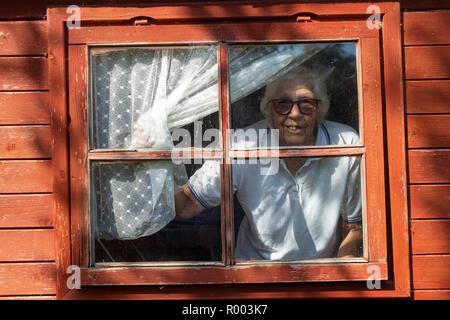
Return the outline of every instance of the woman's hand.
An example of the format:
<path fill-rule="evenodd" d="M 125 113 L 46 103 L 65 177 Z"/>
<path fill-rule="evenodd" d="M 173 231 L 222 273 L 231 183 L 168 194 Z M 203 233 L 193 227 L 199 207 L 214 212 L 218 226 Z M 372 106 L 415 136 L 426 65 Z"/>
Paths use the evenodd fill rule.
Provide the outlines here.
<path fill-rule="evenodd" d="M 360 257 L 362 252 L 362 226 L 361 222 L 350 223 L 343 221 L 342 227 L 343 239 L 339 247 L 337 258 L 347 258 Z"/>
<path fill-rule="evenodd" d="M 134 129 L 132 133 L 132 138 L 131 147 L 134 148 L 149 148 L 153 146 L 153 141 L 145 132 L 140 125 L 136 124 L 135 123 L 134 128 Z"/>

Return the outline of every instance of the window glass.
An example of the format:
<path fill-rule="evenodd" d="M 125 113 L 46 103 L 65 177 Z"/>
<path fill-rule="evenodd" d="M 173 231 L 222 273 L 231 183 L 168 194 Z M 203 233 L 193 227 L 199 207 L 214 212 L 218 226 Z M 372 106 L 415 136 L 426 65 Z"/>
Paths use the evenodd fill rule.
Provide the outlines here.
<path fill-rule="evenodd" d="M 312 124 L 322 122 L 334 127 L 335 122 L 347 125 L 349 131 L 359 132 L 356 54 L 355 42 L 334 43 L 307 43 L 268 45 L 234 45 L 229 48 L 230 70 L 230 93 L 232 105 L 231 114 L 233 129 L 251 128 L 264 129 L 269 127 L 280 130 L 280 138 L 283 138 L 282 131 L 293 136 L 290 141 L 279 140 L 280 146 L 301 146 L 318 144 L 313 138 Z M 342 142 L 331 139 L 323 144 L 341 144 Z M 349 144 L 358 144 L 360 141 L 348 141 Z M 296 107 L 294 102 L 300 102 L 300 108 Z"/>
<path fill-rule="evenodd" d="M 151 47 L 131 48 L 95 48 L 91 50 L 92 105 L 91 148 L 95 149 L 118 148 L 128 149 L 133 148 L 145 148 L 168 149 L 174 146 L 170 133 L 176 128 L 183 128 L 192 133 L 198 127 L 204 131 L 210 128 L 218 128 L 218 77 L 217 50 L 215 46 L 201 47 L 175 47 L 155 48 Z M 205 146 L 201 141 L 193 141 L 184 141 L 183 147 L 200 147 Z"/>
<path fill-rule="evenodd" d="M 321 258 L 334 258 L 350 254 L 356 257 L 362 256 L 362 203 L 360 157 L 346 157 L 288 158 L 279 159 L 273 158 L 266 162 L 255 159 L 235 160 L 233 166 L 233 185 L 235 189 L 234 211 L 235 233 L 235 260 L 238 262 L 258 260 L 305 260 Z M 339 252 L 342 241 L 346 238 L 347 226 L 358 230 L 346 240 L 350 243 Z"/>
<path fill-rule="evenodd" d="M 182 164 L 169 160 L 91 162 L 91 217 L 95 262 L 176 261 L 221 261 L 220 192 L 223 180 L 218 160 L 197 161 Z M 342 43 L 316 43 L 230 46 L 230 91 L 232 126 L 235 130 L 231 137 L 233 147 L 340 145 L 359 143 L 355 42 Z M 217 146 L 218 122 L 218 77 L 217 48 L 213 46 L 191 47 L 94 49 L 91 53 L 92 79 L 91 143 L 93 148 L 143 148 L 202 147 Z M 292 260 L 336 257 L 342 226 L 346 219 L 353 223 L 362 221 L 360 157 L 338 157 L 256 160 L 234 161 L 232 168 L 232 185 L 234 194 L 236 261 L 257 260 Z M 183 185 L 187 185 L 204 210 L 191 219 L 175 219 L 175 196 Z M 215 132 L 209 140 L 208 130 Z"/>
<path fill-rule="evenodd" d="M 150 162 L 117 162 L 95 163 L 92 167 L 92 178 L 95 195 L 91 211 L 93 231 L 93 236 L 95 243 L 95 262 L 124 262 L 187 261 L 221 261 L 221 243 L 220 206 L 208 211 L 202 212 L 193 219 L 176 219 L 175 214 L 173 195 L 187 180 L 181 179 L 186 173 L 178 173 L 185 167 L 177 167 L 170 161 L 152 161 Z M 202 164 L 186 164 L 187 177 L 191 176 Z"/>

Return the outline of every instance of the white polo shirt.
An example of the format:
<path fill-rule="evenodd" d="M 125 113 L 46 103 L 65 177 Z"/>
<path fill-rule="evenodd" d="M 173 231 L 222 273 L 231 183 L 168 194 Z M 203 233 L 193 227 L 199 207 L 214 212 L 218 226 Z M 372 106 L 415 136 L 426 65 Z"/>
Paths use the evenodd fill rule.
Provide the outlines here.
<path fill-rule="evenodd" d="M 279 160 L 278 170 L 273 175 L 261 174 L 261 169 L 271 164 L 232 164 L 233 190 L 245 213 L 239 229 L 234 259 L 245 260 L 285 260 L 333 257 L 337 253 L 339 232 L 338 225 L 340 217 L 349 222 L 361 222 L 361 193 L 359 157 L 345 156 L 337 157 L 309 158 L 294 176 L 287 168 L 283 159 Z M 220 162 L 209 160 L 189 179 L 188 185 L 198 200 L 208 209 L 220 205 Z M 315 145 L 359 144 L 359 137 L 356 131 L 349 126 L 325 120 L 319 127 Z M 249 127 L 256 128 L 269 128 L 268 123 L 264 120 Z M 258 142 L 249 142 L 255 146 Z M 245 144 L 249 146 L 248 140 Z"/>

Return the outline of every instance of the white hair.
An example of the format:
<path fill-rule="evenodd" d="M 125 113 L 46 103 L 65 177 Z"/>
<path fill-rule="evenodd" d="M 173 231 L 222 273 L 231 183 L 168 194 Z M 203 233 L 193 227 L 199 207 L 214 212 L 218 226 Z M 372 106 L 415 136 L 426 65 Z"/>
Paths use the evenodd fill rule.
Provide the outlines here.
<path fill-rule="evenodd" d="M 328 112 L 329 106 L 329 101 L 326 84 L 324 80 L 328 74 L 320 74 L 317 72 L 312 71 L 305 68 L 301 68 L 290 72 L 270 83 L 266 87 L 265 92 L 260 104 L 260 110 L 272 126 L 272 115 L 270 101 L 275 98 L 280 89 L 288 82 L 294 81 L 299 84 L 303 84 L 311 89 L 315 98 L 319 100 L 319 106 L 318 121 L 320 122 L 324 120 Z"/>

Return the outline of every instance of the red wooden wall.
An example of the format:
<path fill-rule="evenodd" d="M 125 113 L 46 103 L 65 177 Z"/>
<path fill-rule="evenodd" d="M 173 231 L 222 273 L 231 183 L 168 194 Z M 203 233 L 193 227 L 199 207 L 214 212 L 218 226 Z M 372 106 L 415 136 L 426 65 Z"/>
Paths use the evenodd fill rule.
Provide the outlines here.
<path fill-rule="evenodd" d="M 10 8 L 2 11 L 0 18 L 15 18 L 10 21 L 0 21 L 0 285 L 0 299 L 54 299 L 56 292 L 55 253 L 53 205 L 52 154 L 51 116 L 48 102 L 47 55 L 47 24 L 44 16 L 46 8 L 42 5 L 24 5 L 19 1 Z M 410 231 L 413 299 L 450 299 L 450 88 L 450 34 L 448 30 L 450 11 L 426 11 L 414 1 L 405 1 L 405 6 L 423 11 L 404 11 L 404 74 L 409 178 L 408 185 L 410 216 Z"/>
<path fill-rule="evenodd" d="M 412 281 L 413 294 L 415 299 L 443 298 L 450 299 L 450 166 L 450 34 L 447 29 L 450 22 L 450 11 L 404 12 L 404 75 L 406 115 L 409 179 L 408 183 L 409 199 Z"/>
<path fill-rule="evenodd" d="M 54 226 L 52 208 L 52 198 L 51 125 L 48 98 L 47 59 L 47 24 L 45 20 L 39 21 L 0 21 L 0 207 L 0 295 L 4 298 L 53 298 L 56 292 Z"/>

